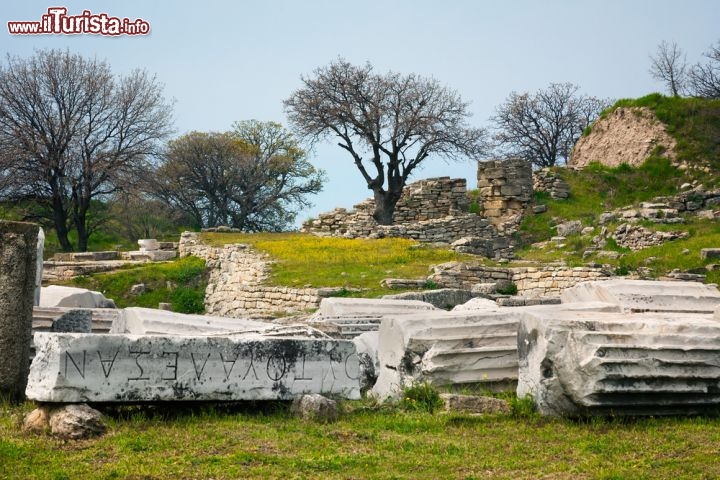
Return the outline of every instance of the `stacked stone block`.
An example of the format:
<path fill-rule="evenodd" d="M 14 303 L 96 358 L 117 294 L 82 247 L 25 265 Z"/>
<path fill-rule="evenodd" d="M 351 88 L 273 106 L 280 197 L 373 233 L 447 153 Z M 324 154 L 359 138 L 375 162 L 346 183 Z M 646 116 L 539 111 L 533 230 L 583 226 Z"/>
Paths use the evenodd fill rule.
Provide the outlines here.
<path fill-rule="evenodd" d="M 527 206 L 531 203 L 533 196 L 533 181 L 531 164 L 524 160 L 516 159 L 478 162 L 478 186 L 481 203 L 481 215 L 502 232 L 514 230 L 518 225 Z"/>

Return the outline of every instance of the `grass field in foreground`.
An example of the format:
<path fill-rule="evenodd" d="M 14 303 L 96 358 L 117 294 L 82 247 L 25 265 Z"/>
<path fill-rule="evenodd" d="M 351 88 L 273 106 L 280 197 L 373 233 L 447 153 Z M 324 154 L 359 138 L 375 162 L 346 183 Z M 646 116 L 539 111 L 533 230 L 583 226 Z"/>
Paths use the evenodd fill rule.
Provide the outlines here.
<path fill-rule="evenodd" d="M 575 421 L 527 416 L 498 415 L 477 417 L 453 414 L 408 413 L 393 407 L 375 407 L 361 401 L 344 404 L 345 412 L 338 422 L 329 424 L 311 423 L 290 417 L 283 407 L 257 410 L 199 407 L 192 410 L 164 404 L 163 414 L 135 407 L 109 418 L 110 432 L 98 439 L 65 442 L 43 435 L 24 433 L 19 428 L 22 414 L 33 407 L 29 404 L 16 407 L 0 404 L 0 478 L 37 479 L 175 479 L 179 478 L 230 479 L 304 478 L 381 479 L 482 479 L 700 479 L 720 478 L 720 418 L 698 418 L 602 419 Z"/>
<path fill-rule="evenodd" d="M 478 258 L 453 252 L 446 248 L 436 248 L 420 245 L 414 240 L 395 238 L 373 239 L 352 239 L 321 237 L 300 233 L 268 233 L 248 234 L 204 233 L 201 237 L 202 241 L 210 245 L 217 246 L 234 243 L 251 244 L 257 251 L 268 253 L 274 262 L 270 282 L 275 285 L 297 287 L 308 285 L 315 287 L 339 287 L 368 289 L 361 294 L 368 297 L 395 292 L 380 288 L 380 281 L 385 278 L 426 278 L 430 273 L 429 266 L 451 261 Z"/>

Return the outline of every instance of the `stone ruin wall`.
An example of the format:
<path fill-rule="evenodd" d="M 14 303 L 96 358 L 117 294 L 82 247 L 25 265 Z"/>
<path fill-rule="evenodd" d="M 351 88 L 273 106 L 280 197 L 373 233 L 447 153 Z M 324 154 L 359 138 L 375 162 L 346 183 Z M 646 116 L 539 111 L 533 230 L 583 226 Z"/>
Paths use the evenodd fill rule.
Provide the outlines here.
<path fill-rule="evenodd" d="M 487 235 L 493 233 L 487 231 L 488 225 L 475 215 L 468 212 L 470 201 L 467 195 L 466 180 L 446 177 L 440 177 L 422 180 L 408 184 L 396 206 L 394 214 L 394 224 L 389 226 L 378 225 L 372 216 L 374 211 L 374 200 L 370 198 L 356 205 L 349 211 L 343 208 L 337 208 L 330 212 L 321 214 L 318 219 L 307 221 L 300 230 L 320 236 L 333 236 L 350 238 L 406 237 L 425 242 L 448 242 L 465 235 Z"/>
<path fill-rule="evenodd" d="M 212 247 L 199 242 L 197 232 L 183 232 L 179 247 L 180 256 L 194 255 L 205 260 L 210 276 L 205 296 L 206 314 L 238 318 L 272 318 L 278 313 L 295 313 L 319 307 L 320 299 L 317 289 L 268 286 L 264 284 L 269 274 L 270 263 L 267 256 L 254 251 L 246 245 L 237 244 L 227 245 L 222 248 Z"/>
<path fill-rule="evenodd" d="M 222 248 L 211 247 L 198 242 L 198 233 L 186 232 L 182 235 L 179 249 L 180 256 L 193 255 L 206 260 L 210 276 L 205 298 L 207 314 L 240 318 L 273 318 L 278 312 L 295 313 L 318 308 L 323 295 L 321 288 L 299 288 L 268 286 L 263 283 L 268 278 L 270 262 L 266 255 L 254 251 L 245 245 L 228 245 Z M 514 283 L 518 288 L 518 295 L 530 298 L 557 297 L 561 290 L 583 281 L 606 278 L 610 275 L 600 269 L 577 267 L 549 267 L 545 268 L 523 267 L 488 267 L 474 262 L 452 262 L 435 266 L 428 278 L 442 288 L 472 290 L 473 286 L 482 283 Z"/>
<path fill-rule="evenodd" d="M 519 296 L 531 298 L 557 297 L 563 289 L 568 288 L 585 281 L 606 279 L 610 277 L 610 273 L 599 268 L 581 267 L 512 267 L 508 268 L 498 267 L 488 267 L 479 263 L 463 262 L 451 262 L 435 266 L 429 279 L 444 288 L 452 288 L 470 290 L 477 284 L 492 283 L 516 284 Z"/>
<path fill-rule="evenodd" d="M 533 181 L 532 168 L 530 162 L 520 159 L 509 159 L 479 162 L 477 175 L 481 216 L 487 219 L 500 233 L 513 233 L 517 228 L 527 208 L 533 200 Z"/>
<path fill-rule="evenodd" d="M 498 258 L 511 258 L 513 254 L 510 236 L 517 228 L 524 212 L 532 199 L 532 172 L 530 163 L 522 160 L 479 162 L 478 179 L 480 215 L 470 212 L 470 200 L 467 194 L 466 180 L 441 177 L 422 180 L 408 185 L 396 207 L 393 226 L 379 226 L 372 217 L 375 200 L 369 199 L 355 206 L 353 210 L 338 208 L 304 224 L 301 231 L 321 236 L 335 236 L 349 238 L 403 237 L 430 243 L 451 243 L 465 237 L 474 237 L 486 240 L 491 249 L 486 256 Z"/>

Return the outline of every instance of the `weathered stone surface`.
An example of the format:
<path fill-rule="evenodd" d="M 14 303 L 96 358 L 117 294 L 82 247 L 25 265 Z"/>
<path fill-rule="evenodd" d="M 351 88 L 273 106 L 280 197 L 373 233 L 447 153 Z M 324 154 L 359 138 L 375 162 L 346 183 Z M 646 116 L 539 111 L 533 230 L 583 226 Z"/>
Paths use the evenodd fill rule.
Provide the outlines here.
<path fill-rule="evenodd" d="M 473 298 L 463 304 L 457 305 L 451 310 L 454 312 L 463 311 L 486 310 L 494 310 L 498 308 L 498 305 L 496 301 L 484 298 Z"/>
<path fill-rule="evenodd" d="M 427 381 L 435 385 L 482 385 L 486 388 L 496 390 L 514 388 L 517 377 L 517 330 L 519 319 L 535 311 L 548 312 L 564 311 L 575 312 L 597 312 L 604 311 L 619 312 L 619 306 L 597 302 L 588 302 L 579 304 L 547 305 L 524 307 L 496 307 L 483 310 L 455 311 L 435 311 L 402 316 L 384 316 L 380 326 L 378 348 L 379 375 L 371 394 L 381 399 L 396 398 L 404 387 L 416 382 Z"/>
<path fill-rule="evenodd" d="M 379 331 L 369 331 L 361 334 L 352 339 L 356 349 L 359 361 L 360 376 L 360 388 L 362 392 L 366 392 L 374 386 L 378 376 L 380 368 L 378 357 Z"/>
<path fill-rule="evenodd" d="M 700 256 L 702 260 L 720 258 L 720 248 L 703 248 L 700 252 Z"/>
<path fill-rule="evenodd" d="M 383 318 L 379 332 L 378 357 L 380 368 L 378 379 L 372 390 L 372 395 L 382 399 L 397 397 L 403 387 L 417 381 L 429 381 L 435 385 L 490 384 L 515 381 L 517 374 L 516 334 L 519 313 L 510 309 L 503 311 L 431 312 L 400 316 L 387 316 Z"/>
<path fill-rule="evenodd" d="M 245 319 L 230 318 L 211 316 L 182 314 L 164 310 L 135 307 L 122 309 L 117 319 L 113 321 L 110 333 L 117 334 L 148 335 L 183 335 L 187 336 L 239 332 L 262 332 L 273 327 L 273 324 Z"/>
<path fill-rule="evenodd" d="M 98 411 L 85 404 L 72 404 L 50 409 L 49 424 L 52 435 L 60 438 L 77 440 L 94 437 L 101 435 L 107 430 L 102 414 Z"/>
<path fill-rule="evenodd" d="M 414 310 L 436 310 L 434 306 L 428 303 L 415 300 L 401 300 L 379 299 L 355 298 L 323 298 L 317 313 L 324 316 L 345 316 L 368 315 L 377 315 L 401 313 L 407 313 Z"/>
<path fill-rule="evenodd" d="M 382 297 L 383 299 L 400 300 L 416 300 L 431 304 L 437 308 L 445 309 L 466 303 L 473 298 L 478 296 L 470 291 L 461 289 L 447 289 L 426 290 L 415 292 L 409 292 L 391 295 L 386 295 Z"/>
<path fill-rule="evenodd" d="M 27 414 L 26 414 L 23 421 L 23 430 L 28 432 L 37 433 L 44 433 L 50 430 L 49 420 L 50 416 L 50 406 L 40 406 Z"/>
<path fill-rule="evenodd" d="M 558 235 L 565 237 L 572 234 L 580 233 L 583 227 L 581 222 L 577 220 L 573 220 L 575 221 L 570 221 L 562 223 L 556 225 L 556 230 Z"/>
<path fill-rule="evenodd" d="M 306 394 L 294 399 L 291 407 L 291 411 L 302 419 L 324 423 L 336 421 L 339 416 L 339 409 L 336 401 L 319 394 Z"/>
<path fill-rule="evenodd" d="M 92 329 L 92 312 L 88 309 L 70 309 L 63 313 L 57 318 L 53 320 L 51 329 L 53 332 L 76 333 L 91 333 Z"/>
<path fill-rule="evenodd" d="M 57 334 L 40 332 L 35 334 L 36 355 L 31 366 L 26 395 L 31 399 L 44 402 L 122 402 L 196 400 L 211 401 L 289 399 L 304 393 L 319 393 L 359 399 L 359 372 L 358 357 L 353 344 L 344 340 L 271 338 L 251 334 L 233 337 L 172 337 L 121 335 Z"/>
<path fill-rule="evenodd" d="M 630 280 L 617 278 L 607 280 L 584 282 L 562 291 L 561 296 L 562 303 L 570 303 L 596 301 L 619 305 L 623 312 L 642 312 L 646 311 L 667 312 L 685 312 L 712 313 L 720 303 L 720 292 L 715 286 L 702 284 L 695 282 L 656 281 L 644 280 Z"/>
<path fill-rule="evenodd" d="M 654 246 L 660 245 L 666 242 L 674 240 L 688 237 L 688 232 L 680 231 L 670 232 L 660 231 L 656 231 L 637 225 L 633 225 L 626 223 L 618 226 L 612 236 L 618 245 L 635 251 Z"/>
<path fill-rule="evenodd" d="M 154 261 L 152 262 L 166 261 L 174 258 L 177 256 L 177 252 L 170 250 L 141 250 L 139 251 L 132 251 L 125 254 L 127 258 L 131 260 L 144 261 Z"/>
<path fill-rule="evenodd" d="M 38 230 L 37 244 L 36 249 L 36 271 L 35 280 L 34 301 L 33 305 L 38 307 L 39 303 L 42 285 L 43 273 L 44 244 L 45 238 L 44 230 L 40 227 Z"/>
<path fill-rule="evenodd" d="M 160 249 L 159 242 L 155 239 L 139 239 L 137 242 L 140 248 L 140 251 L 155 251 Z"/>
<path fill-rule="evenodd" d="M 707 314 L 652 313 L 622 314 L 591 312 L 537 312 L 520 319 L 518 338 L 519 374 L 517 393 L 519 397 L 531 396 L 539 412 L 548 415 L 654 415 L 700 413 L 720 407 L 720 324 Z"/>
<path fill-rule="evenodd" d="M 91 332 L 104 334 L 110 331 L 112 323 L 116 321 L 121 311 L 117 309 L 77 309 L 65 307 L 34 307 L 33 312 L 33 332 L 42 331 L 59 331 L 64 330 L 68 333 L 82 333 L 86 331 L 84 312 L 88 312 L 91 318 Z M 65 319 L 66 314 L 70 316 L 70 319 Z M 75 316 L 79 313 L 80 316 Z"/>
<path fill-rule="evenodd" d="M 106 298 L 102 293 L 80 288 L 54 285 L 42 288 L 40 303 L 40 307 L 62 307 L 85 308 L 115 308 L 114 301 Z"/>
<path fill-rule="evenodd" d="M 30 348 L 33 306 L 35 297 L 35 289 L 37 242 L 39 228 L 36 224 L 0 221 L 0 395 L 15 401 L 22 400 L 28 373 L 28 360 L 30 356 Z"/>
<path fill-rule="evenodd" d="M 439 395 L 443 400 L 445 404 L 445 410 L 449 412 L 459 412 L 473 414 L 507 414 L 511 413 L 511 409 L 507 401 L 500 399 L 486 396 L 466 395 L 448 393 L 444 393 Z"/>
<path fill-rule="evenodd" d="M 671 159 L 675 158 L 676 140 L 666 132 L 666 125 L 659 121 L 653 111 L 646 107 L 619 107 L 604 118 L 599 120 L 593 124 L 591 134 L 580 138 L 576 144 L 568 161 L 568 166 L 575 168 L 584 168 L 594 160 L 611 167 L 616 167 L 622 163 L 626 163 L 632 166 L 639 166 L 659 146 L 663 147 L 663 155 Z"/>

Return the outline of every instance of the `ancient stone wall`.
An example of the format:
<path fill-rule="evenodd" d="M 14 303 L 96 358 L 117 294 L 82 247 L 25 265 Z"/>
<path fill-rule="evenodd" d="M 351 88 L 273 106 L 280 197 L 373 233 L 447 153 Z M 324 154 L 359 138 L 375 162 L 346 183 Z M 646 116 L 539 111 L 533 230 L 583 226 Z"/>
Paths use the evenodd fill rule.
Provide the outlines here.
<path fill-rule="evenodd" d="M 200 243 L 197 234 L 192 232 L 183 232 L 178 250 L 181 256 L 192 255 L 205 259 L 210 275 L 205 297 L 206 314 L 228 317 L 245 318 L 271 318 L 278 313 L 293 313 L 319 307 L 320 299 L 317 289 L 268 286 L 264 284 L 270 273 L 270 261 L 266 255 L 256 252 L 246 245 L 239 244 L 227 245 L 221 249 Z"/>
<path fill-rule="evenodd" d="M 571 287 L 579 283 L 592 280 L 607 278 L 609 274 L 601 269 L 585 267 L 576 267 L 572 268 L 564 267 L 547 267 L 541 268 L 531 267 L 511 268 L 512 282 L 517 286 L 519 294 L 526 297 L 534 298 L 552 296 L 558 296 L 563 289 Z"/>
<path fill-rule="evenodd" d="M 558 173 L 546 168 L 533 172 L 533 190 L 536 192 L 546 192 L 554 199 L 567 199 L 569 196 L 569 185 L 562 179 Z"/>
<path fill-rule="evenodd" d="M 521 220 L 526 208 L 531 202 L 533 198 L 533 181 L 531 164 L 525 160 L 517 159 L 502 160 L 479 162 L 477 175 L 481 214 L 486 219 L 501 232 L 510 232 L 515 231 Z"/>
<path fill-rule="evenodd" d="M 318 219 L 306 222 L 300 230 L 322 236 L 336 236 L 348 238 L 371 238 L 394 237 L 408 238 L 423 242 L 452 243 L 464 238 L 482 239 L 485 246 L 479 254 L 496 258 L 512 258 L 514 254 L 508 234 L 514 231 L 518 224 L 525 205 L 532 197 L 532 184 L 529 164 L 517 161 L 488 162 L 498 172 L 482 176 L 495 187 L 481 194 L 480 199 L 492 208 L 485 210 L 495 217 L 489 220 L 469 211 L 470 200 L 467 195 L 465 179 L 451 179 L 447 177 L 433 178 L 409 184 L 396 208 L 393 225 L 386 226 L 378 225 L 372 217 L 374 201 L 369 199 L 357 205 L 351 211 L 341 208 L 319 215 Z"/>
<path fill-rule="evenodd" d="M 422 180 L 407 185 L 396 207 L 394 214 L 394 224 L 390 226 L 380 226 L 372 217 L 374 209 L 374 200 L 370 198 L 356 205 L 349 211 L 343 208 L 338 208 L 328 213 L 320 214 L 318 219 L 308 221 L 302 227 L 301 231 L 328 236 L 340 236 L 348 238 L 385 237 L 383 236 L 412 238 L 419 241 L 440 242 L 451 242 L 464 235 L 464 231 L 477 232 L 484 231 L 488 225 L 475 215 L 468 213 L 469 203 L 465 179 L 451 179 L 447 176 Z"/>
<path fill-rule="evenodd" d="M 473 262 L 447 262 L 433 267 L 433 273 L 428 278 L 443 288 L 454 288 L 468 290 L 472 290 L 475 285 L 491 283 L 508 284 L 516 284 L 518 295 L 531 298 L 536 298 L 552 296 L 559 296 L 561 290 L 567 288 L 584 281 L 606 278 L 610 275 L 601 269 L 585 267 L 546 267 L 542 268 L 530 267 L 514 267 L 508 268 L 483 266 L 482 264 Z"/>

